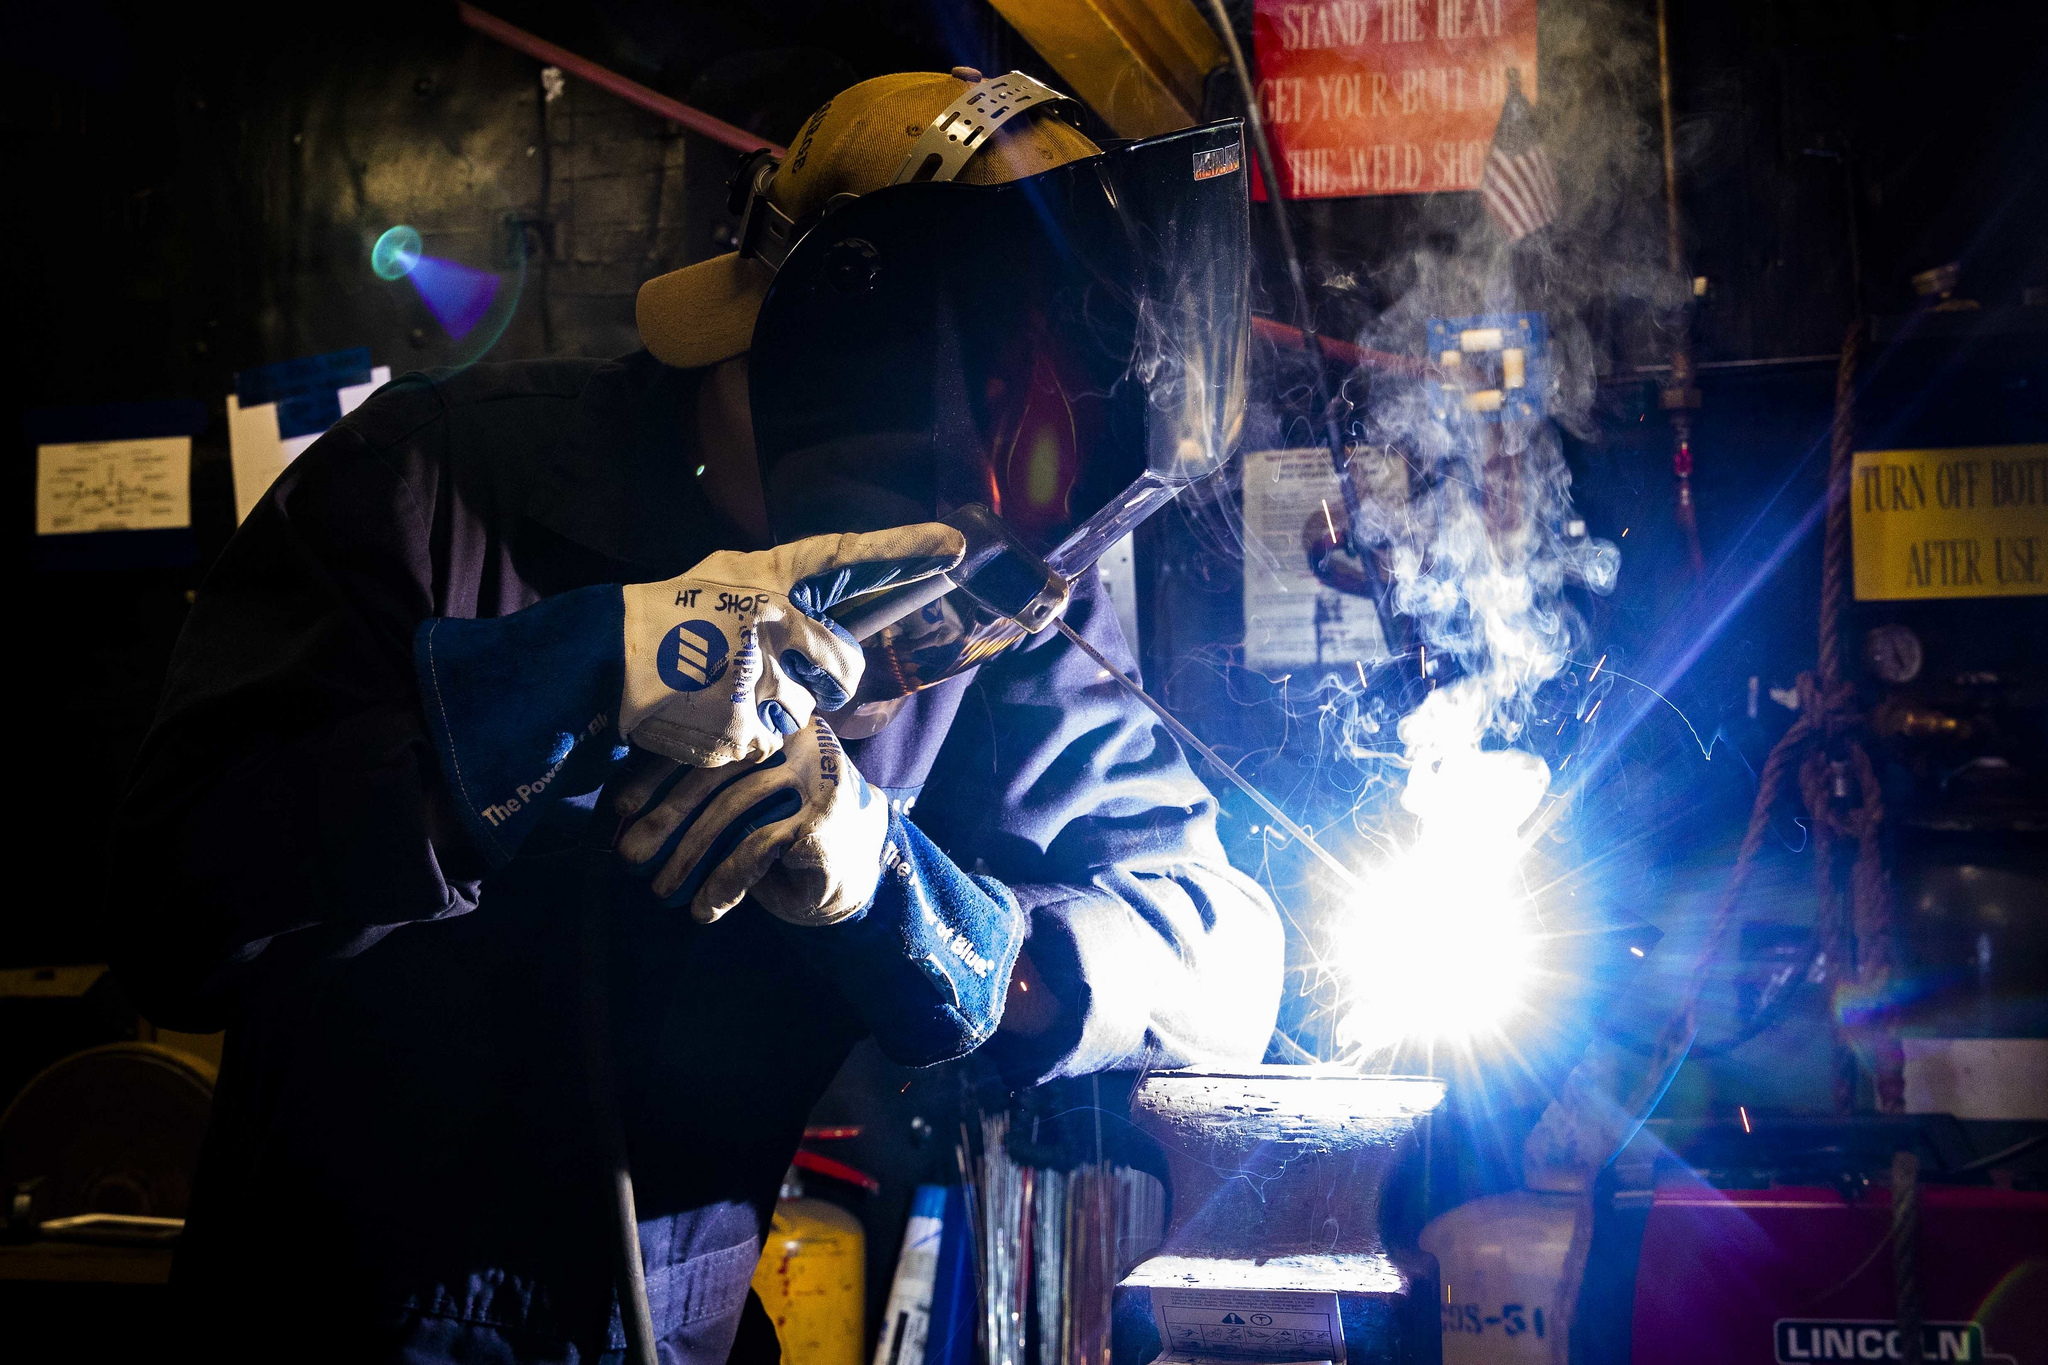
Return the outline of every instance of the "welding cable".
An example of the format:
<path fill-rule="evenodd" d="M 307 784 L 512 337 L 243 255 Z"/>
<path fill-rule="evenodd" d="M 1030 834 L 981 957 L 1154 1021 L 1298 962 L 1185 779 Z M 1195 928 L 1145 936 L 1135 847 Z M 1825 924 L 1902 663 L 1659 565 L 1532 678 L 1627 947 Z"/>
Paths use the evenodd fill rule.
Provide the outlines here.
<path fill-rule="evenodd" d="M 610 1207 L 614 1279 L 627 1346 L 628 1365 L 659 1365 L 638 1232 L 636 1200 L 617 1089 L 608 1001 L 610 950 L 610 895 L 612 849 L 624 821 L 611 815 L 606 799 L 609 789 L 600 789 L 595 799 L 583 849 L 588 861 L 582 910 L 579 986 L 583 1054 L 596 1143 Z"/>
<path fill-rule="evenodd" d="M 2038 1133 L 2003 1149 L 1954 1167 L 1934 1173 L 1944 1178 L 1973 1173 L 1990 1168 L 2010 1159 L 2021 1156 L 2048 1141 L 2048 1133 Z"/>
<path fill-rule="evenodd" d="M 1696 1060 L 1711 1060 L 1725 1057 L 1780 1023 L 1788 1013 L 1792 1002 L 1802 996 L 1800 987 L 1811 975 L 1822 958 L 1823 949 L 1817 944 L 1800 968 L 1790 974 L 1784 987 L 1772 993 L 1767 985 L 1756 1012 L 1728 1038 L 1710 1043 L 1695 1040 L 1688 1056 Z M 1644 1055 L 1654 1050 L 1651 1046 L 1622 1041 L 1623 1046 Z"/>
<path fill-rule="evenodd" d="M 1829 1303 L 1834 1297 L 1860 1278 L 1889 1249 L 1893 1250 L 1895 1293 L 1904 1286 L 1899 1283 L 1902 1272 L 1910 1272 L 1917 1281 L 1917 1264 L 1913 1253 L 1902 1252 L 1895 1244 L 1903 1237 L 1917 1238 L 1919 1212 L 1917 1186 L 1921 1174 L 1917 1159 L 1902 1151 L 1894 1155 L 1892 1197 L 1885 1234 L 1853 1269 L 1826 1289 L 1797 1305 L 1792 1316 L 1803 1316 Z M 2019 1155 L 2048 1140 L 2048 1133 L 2035 1135 L 2012 1146 L 1959 1166 L 1930 1173 L 1935 1179 L 1946 1179 L 1980 1170 Z M 1909 1170 L 1901 1169 L 1910 1161 L 1910 1176 L 1916 1187 L 1910 1196 L 1900 1187 Z M 1858 1207 L 1845 1196 L 1844 1205 L 1852 1209 Z M 1907 1258 L 1908 1266 L 1901 1267 L 1901 1257 Z M 1912 1287 L 1917 1297 L 1917 1283 Z"/>
<path fill-rule="evenodd" d="M 1153 712 L 1179 741 L 1208 761 L 1249 797 L 1288 834 L 1297 840 L 1354 890 L 1362 885 L 1354 872 L 1320 845 L 1309 831 L 1293 820 L 1150 695 L 1135 681 L 1126 675 L 1061 618 L 1054 621 L 1055 626 L 1129 693 Z"/>

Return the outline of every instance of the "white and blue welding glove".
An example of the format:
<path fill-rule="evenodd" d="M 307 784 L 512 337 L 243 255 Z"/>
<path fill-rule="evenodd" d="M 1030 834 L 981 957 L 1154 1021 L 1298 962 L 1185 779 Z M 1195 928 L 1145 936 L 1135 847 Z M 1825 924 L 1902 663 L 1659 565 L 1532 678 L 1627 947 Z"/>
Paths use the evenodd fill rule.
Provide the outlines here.
<path fill-rule="evenodd" d="M 809 966 L 835 984 L 861 1014 L 887 1055 L 904 1065 L 930 1065 L 966 1054 L 997 1031 L 1027 920 L 1008 888 L 993 879 L 966 874 L 867 783 L 824 721 L 817 717 L 770 758 L 751 764 L 685 771 L 670 762 L 644 757 L 619 788 L 618 810 L 629 820 L 617 846 L 622 856 L 651 875 L 654 893 L 670 906 L 688 903 L 698 921 L 712 923 L 750 895 L 783 926 L 784 938 Z"/>
<path fill-rule="evenodd" d="M 764 552 L 715 553 L 678 578 L 623 588 L 623 691 L 619 711 L 619 731 L 637 746 L 693 766 L 707 767 L 765 757 L 808 723 L 815 707 L 835 711 L 851 697 L 860 680 L 863 658 L 859 644 L 825 615 L 831 605 L 877 588 L 922 580 L 957 565 L 966 547 L 959 532 L 940 523 L 926 523 L 874 533 L 811 537 Z"/>
<path fill-rule="evenodd" d="M 553 798 L 587 792 L 602 782 L 628 740 L 667 757 L 703 768 L 765 758 L 807 723 L 816 709 L 837 709 L 860 683 L 861 647 L 825 613 L 849 597 L 941 573 L 959 562 L 965 543 L 953 527 L 930 523 L 868 534 L 813 537 L 763 552 L 714 554 L 680 577 L 657 583 L 590 587 L 559 594 L 509 616 L 484 620 L 441 618 L 424 621 L 413 641 L 418 687 L 446 786 L 475 845 L 494 869 L 508 863 Z"/>

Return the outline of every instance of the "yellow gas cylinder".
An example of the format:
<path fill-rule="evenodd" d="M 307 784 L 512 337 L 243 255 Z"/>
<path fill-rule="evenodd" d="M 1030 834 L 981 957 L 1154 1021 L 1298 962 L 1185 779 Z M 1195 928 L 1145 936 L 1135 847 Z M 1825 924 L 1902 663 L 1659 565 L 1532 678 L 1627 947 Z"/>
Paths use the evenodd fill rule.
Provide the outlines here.
<path fill-rule="evenodd" d="M 752 1284 L 777 1330 L 784 1365 L 864 1365 L 864 1236 L 859 1219 L 833 1203 L 805 1197 L 796 1171 L 792 1168 L 785 1180 Z"/>

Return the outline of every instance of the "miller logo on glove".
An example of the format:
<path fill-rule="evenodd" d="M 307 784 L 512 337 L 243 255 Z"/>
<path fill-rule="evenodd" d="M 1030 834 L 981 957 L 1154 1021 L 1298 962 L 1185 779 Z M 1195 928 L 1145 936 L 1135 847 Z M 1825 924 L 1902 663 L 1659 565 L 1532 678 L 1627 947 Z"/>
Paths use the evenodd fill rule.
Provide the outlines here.
<path fill-rule="evenodd" d="M 965 1054 L 996 1032 L 1027 922 L 1009 889 L 996 880 L 964 873 L 862 777 L 820 717 L 766 760 L 716 769 L 682 770 L 675 763 L 643 755 L 619 788 L 617 809 L 629 819 L 617 851 L 652 876 L 652 890 L 668 905 L 688 903 L 699 922 L 713 923 L 749 895 L 780 923 L 799 955 L 854 1003 L 887 1055 L 904 1065 L 929 1065 Z"/>
<path fill-rule="evenodd" d="M 833 604 L 877 588 L 917 581 L 954 567 L 965 550 L 960 533 L 938 522 L 874 533 L 811 537 L 766 552 L 713 554 L 680 578 L 623 588 L 624 683 L 619 718 L 621 733 L 642 748 L 701 768 L 767 756 L 808 722 L 815 708 L 835 711 L 851 697 L 863 671 L 861 646 L 824 614 Z"/>
<path fill-rule="evenodd" d="M 560 594 L 509 616 L 489 620 L 431 619 L 420 626 L 413 647 L 420 695 L 447 788 L 477 848 L 495 868 L 508 862 L 553 799 L 591 791 L 625 753 L 622 740 L 699 768 L 771 756 L 820 709 L 838 709 L 859 685 L 862 650 L 825 612 L 850 597 L 942 573 L 965 553 L 961 533 L 937 522 L 872 533 L 814 537 L 762 552 L 713 554 L 684 575 L 660 583 L 592 586 Z"/>

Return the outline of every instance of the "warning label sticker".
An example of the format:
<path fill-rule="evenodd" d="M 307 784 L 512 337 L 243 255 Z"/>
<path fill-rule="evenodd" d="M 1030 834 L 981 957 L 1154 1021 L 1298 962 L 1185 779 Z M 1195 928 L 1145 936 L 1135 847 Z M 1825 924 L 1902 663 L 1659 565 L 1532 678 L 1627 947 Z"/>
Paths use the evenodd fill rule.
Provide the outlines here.
<path fill-rule="evenodd" d="M 1336 1294 L 1299 1291 L 1250 1291 L 1153 1288 L 1149 1292 L 1164 1351 L 1171 1356 L 1273 1361 L 1344 1360 L 1344 1344 Z"/>

